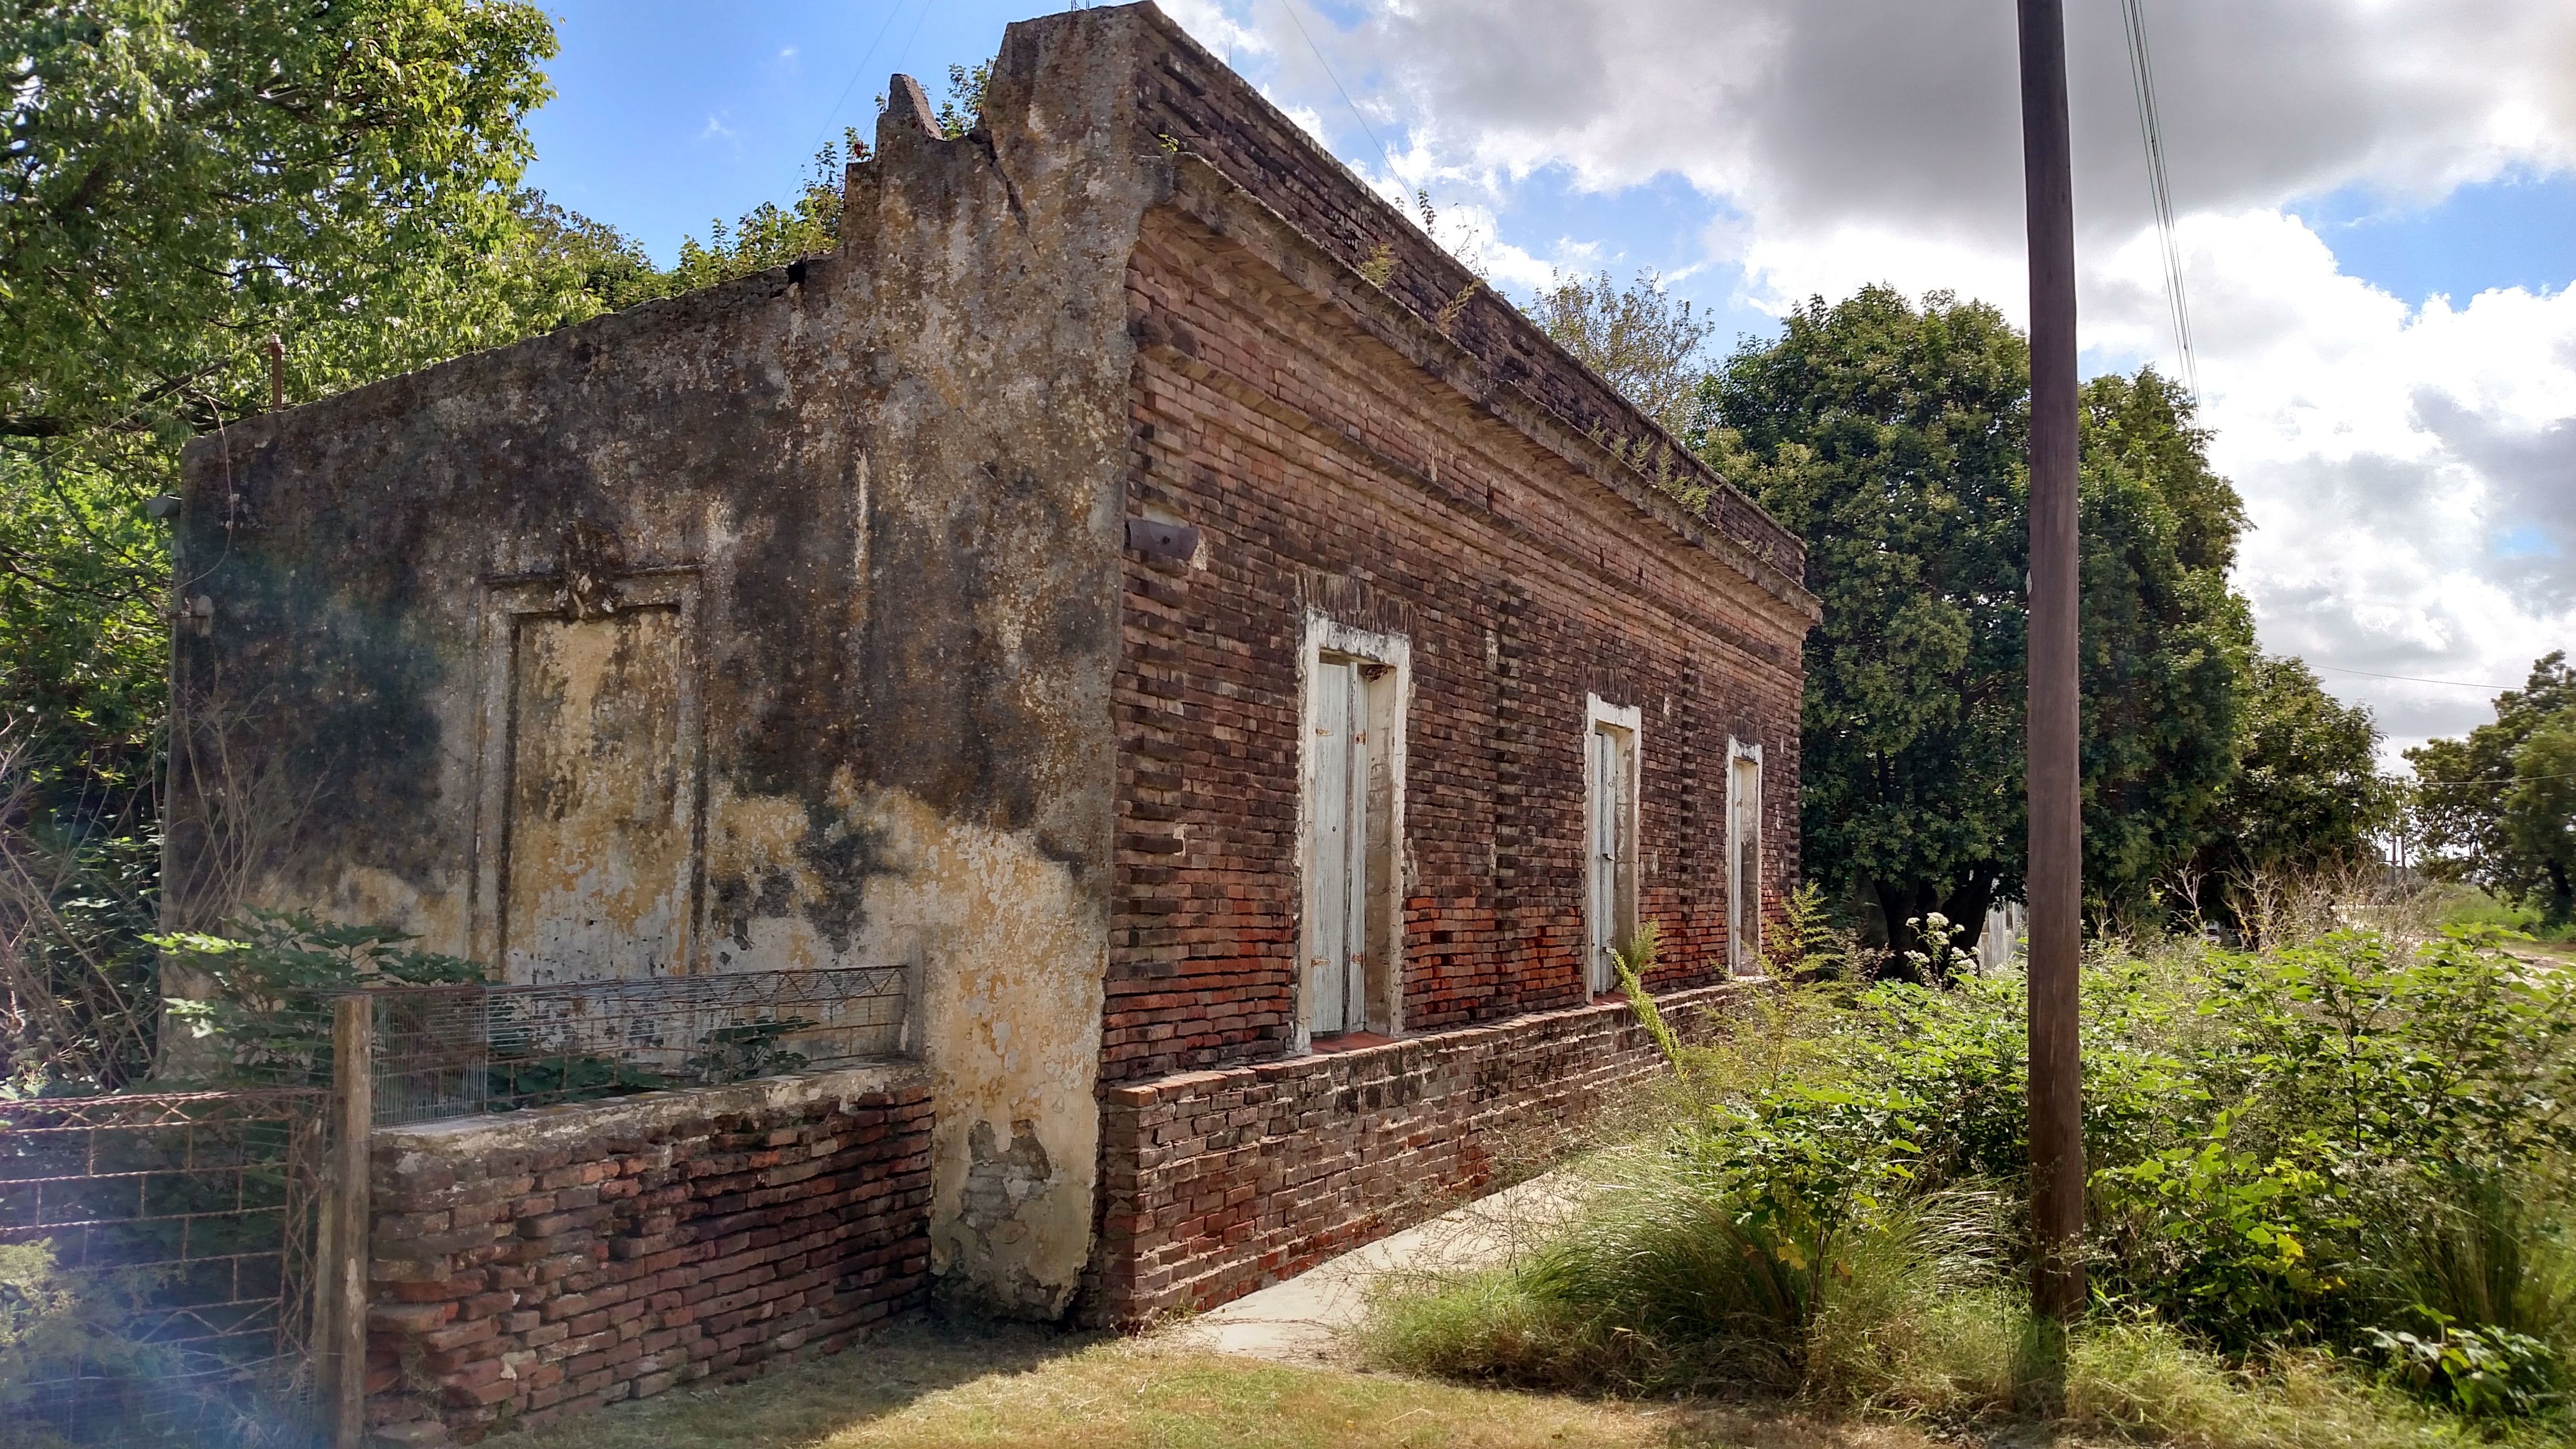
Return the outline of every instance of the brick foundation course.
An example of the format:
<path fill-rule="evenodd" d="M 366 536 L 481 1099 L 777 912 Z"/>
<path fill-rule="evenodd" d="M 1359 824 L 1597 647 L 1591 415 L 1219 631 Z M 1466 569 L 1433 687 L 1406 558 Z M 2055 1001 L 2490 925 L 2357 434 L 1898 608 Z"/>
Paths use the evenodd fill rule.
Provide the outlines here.
<path fill-rule="evenodd" d="M 1131 1328 L 1171 1312 L 1210 1309 L 1431 1216 L 1494 1183 L 1493 1134 L 1573 1122 L 1611 1090 L 1663 1068 L 1662 1057 L 1625 1004 L 1607 1002 L 1363 1048 L 1104 1088 L 1100 1212 L 1085 1317 Z M 1723 984 L 1662 995 L 1659 1009 L 1685 1036 L 1704 1037 L 1747 985 Z"/>
<path fill-rule="evenodd" d="M 527 1113 L 379 1130 L 373 1140 L 372 1286 L 367 1392 L 375 1443 L 393 1445 L 469 1444 L 500 1428 L 552 1419 L 710 1376 L 743 1379 L 791 1356 L 834 1350 L 927 1294 L 931 1098 L 924 1074 L 910 1066 L 836 1071 Z"/>

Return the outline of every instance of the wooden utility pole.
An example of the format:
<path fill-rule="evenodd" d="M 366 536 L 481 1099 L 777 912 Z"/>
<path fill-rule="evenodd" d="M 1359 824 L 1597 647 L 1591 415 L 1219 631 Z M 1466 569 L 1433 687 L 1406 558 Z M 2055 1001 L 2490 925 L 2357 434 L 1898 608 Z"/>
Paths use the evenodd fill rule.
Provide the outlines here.
<path fill-rule="evenodd" d="M 2017 0 L 2027 208 L 2032 396 L 2029 443 L 2030 561 L 2027 674 L 2029 1120 L 2035 1249 L 2032 1308 L 2042 1318 L 2061 1321 L 2080 1310 L 2086 1298 L 2081 1252 L 2086 1180 L 2081 1129 L 2078 993 L 2081 854 L 2078 673 L 2077 355 L 2069 126 L 2062 0 Z"/>
<path fill-rule="evenodd" d="M 331 1449 L 357 1449 L 367 1439 L 364 1413 L 370 1224 L 369 1145 L 372 1128 L 372 996 L 360 990 L 334 999 L 334 1068 L 327 1167 L 323 1181 L 314 1330 L 320 1428 Z"/>

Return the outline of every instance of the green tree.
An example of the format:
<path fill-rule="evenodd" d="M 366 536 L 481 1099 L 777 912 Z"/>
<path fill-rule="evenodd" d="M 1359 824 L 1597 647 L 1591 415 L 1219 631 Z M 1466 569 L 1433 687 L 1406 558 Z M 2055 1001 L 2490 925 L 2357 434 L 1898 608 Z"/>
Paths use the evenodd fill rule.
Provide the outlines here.
<path fill-rule="evenodd" d="M 273 381 L 293 402 L 478 349 L 597 310 L 575 273 L 552 263 L 521 220 L 512 189 L 529 154 L 521 117 L 548 94 L 538 64 L 555 52 L 551 27 L 536 6 L 492 0 L 385 0 L 327 7 L 291 0 L 81 0 L 0 15 L 0 48 L 11 79 L 11 142 L 0 158 L 0 454 L 0 614 L 8 628 L 0 679 L 45 765 L 88 760 L 129 782 L 157 707 L 165 551 L 142 506 L 172 485 L 179 443 L 270 406 Z"/>
<path fill-rule="evenodd" d="M 538 7 L 499 0 L 387 0 L 345 5 L 293 0 L 81 0 L 12 8 L 0 22 L 0 53 L 10 57 L 12 144 L 0 153 L 1 225 L 0 430 L 17 439 L 202 430 L 267 406 L 266 337 L 284 337 L 289 387 L 309 397 L 469 348 L 507 341 L 579 304 L 563 278 L 526 264 L 509 192 L 530 153 L 520 117 L 549 94 L 538 64 L 555 53 L 551 27 Z"/>
<path fill-rule="evenodd" d="M 0 569 L 0 958 L 13 1020 L 44 1020 L 45 1046 L 90 1081 L 113 1084 L 149 1061 L 150 959 L 135 934 L 152 919 L 152 768 L 163 704 L 168 555 L 149 501 L 173 488 L 180 444 L 286 401 L 306 400 L 595 313 L 604 303 L 516 186 L 530 151 L 522 118 L 549 93 L 539 65 L 555 52 L 551 27 L 539 7 L 505 0 L 70 0 L 0 11 L 0 69 L 9 76 L 10 142 L 0 160 Z"/>
<path fill-rule="evenodd" d="M 702 243 L 693 234 L 684 238 L 675 267 L 660 280 L 669 293 L 690 291 L 790 263 L 810 254 L 832 250 L 838 242 L 846 165 L 866 158 L 867 149 L 854 130 L 845 130 L 843 141 L 820 149 L 797 195 L 784 205 L 765 201 L 730 225 L 719 219 L 710 223 L 709 241 Z"/>
<path fill-rule="evenodd" d="M 2159 883 L 2196 852 L 2213 825 L 2212 806 L 2238 772 L 2246 673 L 2254 652 L 2250 606 L 2226 584 L 2244 518 L 2238 496 L 2206 463 L 2207 432 L 2192 426 L 2192 404 L 2176 385 L 2145 368 L 2133 378 L 2109 374 L 2086 383 L 2080 395 L 2081 665 L 2085 888 L 2096 910 L 2132 917 L 2155 911 Z"/>
<path fill-rule="evenodd" d="M 1623 289 L 1604 271 L 1592 277 L 1561 275 L 1531 300 L 1530 316 L 1559 346 L 1600 375 L 1676 439 L 1687 439 L 1696 420 L 1699 393 L 1707 372 L 1702 351 L 1715 325 L 1696 315 L 1690 302 L 1673 300 L 1652 273 L 1643 273 Z"/>
<path fill-rule="evenodd" d="M 2199 875 L 2224 880 L 2255 870 L 2281 870 L 2360 858 L 2371 849 L 2371 837 L 2393 822 L 2398 799 L 2375 765 L 2381 736 L 2368 706 L 2344 704 L 2329 695 L 2303 660 L 2258 655 L 2251 660 L 2239 734 L 2240 763 L 2211 806 L 2209 834 L 2191 868 Z"/>
<path fill-rule="evenodd" d="M 2498 695 L 2495 721 L 2472 729 L 2465 739 L 2436 739 L 2405 753 L 2417 772 L 2412 794 L 2415 819 L 2432 863 L 2514 904 L 2533 906 L 2554 926 L 2576 918 L 2576 669 L 2570 669 L 2565 651 L 2554 651 L 2534 663 L 2524 689 Z"/>
<path fill-rule="evenodd" d="M 553 204 L 542 191 L 522 191 L 517 208 L 531 248 L 545 265 L 578 280 L 579 288 L 599 310 L 614 311 L 672 294 L 675 288 L 670 275 L 657 268 L 640 243 L 616 228 Z"/>
<path fill-rule="evenodd" d="M 2025 850 L 2024 783 L 2027 345 L 1992 307 L 1934 292 L 1919 309 L 1893 290 L 1874 286 L 1830 307 L 1819 298 L 1792 314 L 1780 341 L 1738 352 L 1703 389 L 1706 458 L 1808 541 L 1808 583 L 1824 600 L 1825 619 L 1809 644 L 1802 720 L 1803 840 L 1809 877 L 1852 888 L 1880 911 L 1898 945 L 1915 946 L 1908 923 L 1936 910 L 1974 933 L 1993 899 L 2019 891 Z M 2232 775 L 2251 616 L 2224 581 L 2243 518 L 2234 490 L 2210 470 L 2188 400 L 2151 370 L 2086 386 L 2081 480 L 2086 881 L 2095 911 L 2132 911 L 2151 898 L 2153 883 L 2200 845 L 2212 794 Z"/>
<path fill-rule="evenodd" d="M 1893 290 L 1872 287 L 1833 307 L 1818 299 L 1791 313 L 1779 342 L 1738 352 L 1704 390 L 1714 427 L 1704 449 L 1708 461 L 1808 542 L 1807 584 L 1823 598 L 1824 620 L 1808 641 L 1802 719 L 1802 849 L 1808 878 L 1855 889 L 1882 911 L 1892 936 L 1912 947 L 1905 923 L 1935 910 L 1974 929 L 1996 892 L 2017 889 L 2024 810 L 2019 781 L 2024 645 L 2026 348 L 1994 308 L 1935 293 L 1919 311 Z"/>

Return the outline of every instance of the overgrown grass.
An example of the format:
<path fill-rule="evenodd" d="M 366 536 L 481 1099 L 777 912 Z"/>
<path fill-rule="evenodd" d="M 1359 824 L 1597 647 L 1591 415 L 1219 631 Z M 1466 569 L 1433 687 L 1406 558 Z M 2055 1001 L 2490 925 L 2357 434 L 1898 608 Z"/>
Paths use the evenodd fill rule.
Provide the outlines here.
<path fill-rule="evenodd" d="M 491 1442 L 521 1449 L 896 1449 L 1344 1449 L 1668 1449 L 1704 1445 L 1761 1445 L 1768 1449 L 1933 1449 L 1924 1436 L 1789 1410 L 1747 1412 L 1713 1405 L 1603 1401 L 1496 1391 L 1344 1370 L 1295 1368 L 1214 1354 L 1176 1351 L 1153 1341 L 1086 1339 L 1024 1327 L 930 1323 L 907 1326 L 845 1353 L 790 1367 L 739 1387 L 682 1389 Z"/>
<path fill-rule="evenodd" d="M 2347 930 L 2250 956 L 2190 945 L 2100 954 L 2086 964 L 2086 1085 L 2095 1313 L 2065 1336 L 2029 1321 L 2024 1306 L 2021 983 L 1969 978 L 1948 988 L 1835 986 L 1775 997 L 1716 1049 L 1675 1045 L 1666 1119 L 1637 1151 L 1611 1155 L 1593 1205 L 1511 1268 L 1422 1285 L 1380 1303 L 1364 1347 L 1381 1364 L 1475 1382 L 1621 1394 L 1770 1393 L 1961 1426 L 2044 1408 L 2074 1429 L 2198 1445 L 2565 1442 L 2576 1379 L 2576 1252 L 2568 1166 L 2576 1140 L 2576 990 L 2562 973 L 2514 961 L 2492 934 L 2457 933 L 2415 946 Z"/>
<path fill-rule="evenodd" d="M 2531 907 L 2514 905 L 2467 884 L 2447 883 L 2436 888 L 2437 894 L 2431 904 L 2435 919 L 2444 927 L 2486 927 L 2532 935 L 2538 942 L 2563 944 L 2576 941 L 2576 923 L 2551 927 L 2544 922 L 2541 912 Z"/>

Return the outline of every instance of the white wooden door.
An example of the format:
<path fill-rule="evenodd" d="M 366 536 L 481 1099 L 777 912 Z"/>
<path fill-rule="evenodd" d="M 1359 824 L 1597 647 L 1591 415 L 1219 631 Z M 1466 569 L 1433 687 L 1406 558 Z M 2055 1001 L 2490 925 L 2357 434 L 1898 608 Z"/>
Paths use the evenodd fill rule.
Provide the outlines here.
<path fill-rule="evenodd" d="M 1315 680 L 1314 848 L 1309 883 L 1311 1032 L 1328 1035 L 1364 1028 L 1366 1016 L 1366 948 L 1369 753 L 1367 681 L 1356 661 L 1319 660 Z"/>
<path fill-rule="evenodd" d="M 1757 974 L 1761 968 L 1761 764 L 1758 756 L 1737 753 L 1731 761 L 1730 794 L 1730 952 L 1733 968 L 1737 974 Z"/>
<path fill-rule="evenodd" d="M 1591 982 L 1595 990 L 1609 989 L 1618 983 L 1613 953 L 1624 946 L 1631 910 L 1627 897 L 1633 831 L 1631 795 L 1633 734 L 1626 730 L 1601 724 L 1590 735 L 1588 848 L 1589 906 L 1587 913 Z"/>

